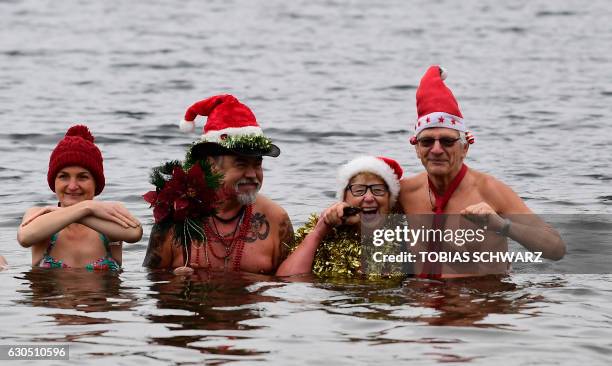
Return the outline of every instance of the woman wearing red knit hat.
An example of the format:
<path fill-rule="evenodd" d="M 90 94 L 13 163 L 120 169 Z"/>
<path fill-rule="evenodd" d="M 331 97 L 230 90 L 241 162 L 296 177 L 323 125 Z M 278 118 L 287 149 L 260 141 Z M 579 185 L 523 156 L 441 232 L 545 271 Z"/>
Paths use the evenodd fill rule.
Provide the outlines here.
<path fill-rule="evenodd" d="M 121 241 L 136 242 L 142 237 L 142 229 L 140 224 L 121 203 L 94 200 L 94 197 L 101 193 L 105 185 L 102 154 L 94 142 L 94 138 L 86 126 L 77 125 L 70 128 L 51 154 L 47 179 L 50 188 L 56 194 L 58 201 L 57 206 L 33 207 L 26 212 L 18 231 L 17 239 L 22 246 L 32 248 L 32 265 L 48 268 L 78 268 L 116 270 L 120 269 L 122 254 Z"/>

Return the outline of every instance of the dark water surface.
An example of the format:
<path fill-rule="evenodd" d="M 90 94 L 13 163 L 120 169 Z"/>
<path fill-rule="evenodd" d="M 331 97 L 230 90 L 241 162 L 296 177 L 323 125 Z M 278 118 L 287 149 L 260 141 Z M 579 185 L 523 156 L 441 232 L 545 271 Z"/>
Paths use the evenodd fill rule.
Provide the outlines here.
<path fill-rule="evenodd" d="M 85 121 L 91 128 L 104 155 L 107 186 L 99 199 L 123 201 L 150 229 L 151 213 L 140 196 L 149 189 L 148 170 L 163 160 L 181 159 L 185 148 L 197 135 L 183 135 L 176 126 L 188 105 L 213 94 L 232 93 L 252 108 L 263 128 L 283 150 L 279 159 L 266 159 L 263 193 L 282 204 L 297 225 L 333 201 L 336 167 L 358 154 L 388 155 L 399 160 L 409 176 L 422 170 L 408 141 L 415 117 L 414 90 L 429 64 L 443 64 L 449 71 L 448 81 L 478 142 L 470 148 L 467 163 L 508 183 L 537 213 L 612 214 L 610 131 L 612 127 L 612 6 L 606 1 L 514 1 L 507 4 L 481 0 L 453 1 L 302 1 L 36 1 L 0 0 L 0 176 L 4 189 L 0 194 L 0 251 L 12 265 L 0 275 L 0 344 L 61 342 L 71 344 L 71 364 L 219 364 L 236 362 L 282 364 L 369 364 L 457 362 L 475 364 L 610 364 L 612 357 L 612 275 L 512 275 L 501 280 L 483 279 L 442 284 L 416 281 L 402 283 L 328 282 L 287 283 L 271 276 L 202 274 L 187 280 L 162 273 L 149 273 L 140 267 L 147 239 L 124 247 L 124 272 L 118 275 L 80 271 L 43 271 L 30 268 L 30 254 L 15 242 L 16 229 L 27 207 L 55 203 L 45 181 L 49 152 L 71 124 Z"/>

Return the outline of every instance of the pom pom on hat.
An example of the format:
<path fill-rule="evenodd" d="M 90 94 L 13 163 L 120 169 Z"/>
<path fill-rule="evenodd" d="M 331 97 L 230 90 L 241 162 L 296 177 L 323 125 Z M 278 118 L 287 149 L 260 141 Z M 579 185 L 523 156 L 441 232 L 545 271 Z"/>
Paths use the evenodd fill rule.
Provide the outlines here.
<path fill-rule="evenodd" d="M 179 126 L 179 127 L 182 132 L 189 133 L 193 132 L 195 129 L 195 122 L 193 121 L 187 121 L 183 119 L 183 120 L 180 121 Z"/>
<path fill-rule="evenodd" d="M 94 143 L 95 139 L 86 125 L 76 125 L 71 127 L 70 127 L 66 133 L 65 136 L 77 136 L 82 138 L 90 142 Z"/>
<path fill-rule="evenodd" d="M 50 155 L 49 166 L 47 177 L 48 184 L 52 191 L 55 192 L 55 179 L 59 171 L 65 167 L 70 166 L 79 166 L 88 170 L 92 175 L 95 181 L 95 195 L 100 194 L 105 186 L 105 180 L 103 166 L 103 159 L 100 151 L 94 143 L 95 139 L 87 127 L 83 125 L 75 125 L 68 129 L 63 139 L 59 141 L 57 145 Z"/>
<path fill-rule="evenodd" d="M 441 66 L 439 66 L 440 73 L 440 77 L 443 81 L 447 79 L 448 74 L 446 70 L 446 69 Z"/>
<path fill-rule="evenodd" d="M 400 180 L 404 172 L 398 162 L 393 159 L 385 157 L 361 156 L 350 161 L 340 168 L 338 174 L 338 189 L 337 193 L 338 199 L 343 200 L 346 188 L 353 177 L 360 173 L 371 173 L 377 175 L 383 179 L 389 188 L 391 206 L 393 207 L 397 201 L 400 189 Z"/>

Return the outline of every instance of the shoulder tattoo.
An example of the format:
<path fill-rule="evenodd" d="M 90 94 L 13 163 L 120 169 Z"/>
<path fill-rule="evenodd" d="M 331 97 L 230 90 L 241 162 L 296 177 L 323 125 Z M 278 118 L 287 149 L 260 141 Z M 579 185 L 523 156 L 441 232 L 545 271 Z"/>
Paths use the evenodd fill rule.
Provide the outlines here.
<path fill-rule="evenodd" d="M 252 243 L 258 240 L 265 240 L 268 236 L 270 232 L 270 224 L 265 215 L 259 212 L 257 212 L 252 215 L 251 221 L 250 228 L 245 238 L 245 243 Z"/>

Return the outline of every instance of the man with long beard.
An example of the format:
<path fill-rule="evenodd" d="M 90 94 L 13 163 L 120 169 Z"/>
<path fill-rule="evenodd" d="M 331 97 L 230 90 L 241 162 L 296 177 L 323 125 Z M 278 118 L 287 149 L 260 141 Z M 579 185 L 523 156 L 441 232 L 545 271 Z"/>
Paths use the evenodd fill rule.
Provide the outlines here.
<path fill-rule="evenodd" d="M 285 257 L 286 244 L 293 239 L 293 228 L 286 211 L 277 204 L 258 193 L 263 181 L 262 156 L 278 157 L 281 150 L 264 135 L 251 110 L 231 95 L 218 95 L 195 103 L 187 111 L 180 127 L 186 131 L 193 130 L 195 118 L 199 115 L 208 117 L 201 139 L 192 145 L 187 154 L 187 159 L 209 161 L 213 170 L 223 175 L 222 189 L 225 195 L 215 215 L 207 218 L 203 224 L 206 239 L 205 243 L 193 241 L 189 250 L 189 262 L 185 266 L 184 248 L 175 242 L 169 233 L 152 232 L 143 266 L 151 268 L 172 268 L 176 274 L 188 274 L 197 269 L 244 271 L 254 273 L 273 273 Z"/>

